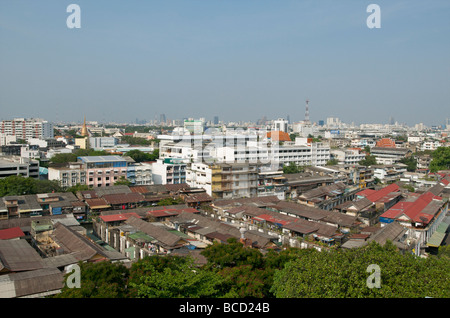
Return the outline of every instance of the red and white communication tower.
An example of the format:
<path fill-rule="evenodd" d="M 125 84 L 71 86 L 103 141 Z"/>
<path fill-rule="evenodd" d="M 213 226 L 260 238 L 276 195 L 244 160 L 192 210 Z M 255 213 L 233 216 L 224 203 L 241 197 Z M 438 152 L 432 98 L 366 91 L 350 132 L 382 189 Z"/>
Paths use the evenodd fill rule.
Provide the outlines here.
<path fill-rule="evenodd" d="M 305 117 L 304 122 L 306 123 L 310 123 L 309 112 L 309 99 L 306 99 L 306 104 Z"/>

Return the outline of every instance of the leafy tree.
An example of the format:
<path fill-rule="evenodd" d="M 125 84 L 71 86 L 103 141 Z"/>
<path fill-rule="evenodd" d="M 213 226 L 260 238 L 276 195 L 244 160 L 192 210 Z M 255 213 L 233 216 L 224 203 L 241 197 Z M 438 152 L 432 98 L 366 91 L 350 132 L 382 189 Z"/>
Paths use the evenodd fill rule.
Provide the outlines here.
<path fill-rule="evenodd" d="M 415 157 L 413 156 L 409 156 L 411 157 L 406 157 L 401 159 L 399 162 L 407 165 L 407 171 L 412 172 L 416 171 L 417 167 L 417 161 Z"/>
<path fill-rule="evenodd" d="M 123 298 L 127 297 L 127 283 L 129 275 L 129 271 L 123 264 L 117 263 L 113 263 L 109 261 L 102 261 L 95 263 L 87 263 L 79 262 L 81 278 L 80 284 L 80 288 L 68 288 L 66 281 L 70 276 L 70 272 L 64 279 L 65 283 L 60 294 L 53 296 L 56 298 Z"/>
<path fill-rule="evenodd" d="M 325 253 L 314 250 L 296 260 L 286 263 L 284 268 L 275 272 L 273 285 L 271 290 L 276 297 L 295 298 L 303 297 L 336 298 L 344 297 L 349 298 L 362 297 L 366 298 L 377 297 L 393 298 L 434 297 L 446 298 L 450 296 L 450 274 L 448 270 L 449 262 L 444 259 L 431 258 L 423 259 L 411 254 L 401 255 L 392 243 L 388 242 L 383 246 L 373 242 L 364 247 L 350 250 L 334 250 Z M 370 274 L 366 270 L 371 263 L 379 266 L 381 275 L 380 288 L 369 288 L 367 282 Z"/>
<path fill-rule="evenodd" d="M 73 192 L 71 193 L 75 194 L 80 191 L 90 190 L 88 185 L 84 185 L 78 184 L 77 185 L 70 187 L 66 189 L 66 192 Z"/>
<path fill-rule="evenodd" d="M 271 288 L 272 276 L 269 271 L 262 269 L 256 269 L 249 265 L 239 265 L 241 266 L 225 267 L 217 273 L 224 278 L 229 290 L 226 295 L 226 297 L 230 297 L 245 298 L 245 297 L 258 298 L 271 297 L 270 288 Z"/>
<path fill-rule="evenodd" d="M 242 243 L 235 238 L 228 239 L 226 244 L 219 243 L 215 243 L 209 246 L 200 253 L 207 258 L 209 266 L 221 268 L 245 265 L 249 265 L 253 268 L 261 268 L 264 263 L 262 253 L 256 249 L 248 247 L 244 247 Z"/>
<path fill-rule="evenodd" d="M 58 181 L 52 180 L 43 180 L 33 179 L 33 187 L 31 191 L 31 193 L 35 194 L 42 193 L 60 192 L 63 190 L 60 186 Z"/>
<path fill-rule="evenodd" d="M 186 258 L 185 262 L 177 262 L 171 263 L 171 266 L 158 266 L 159 263 L 145 262 L 139 265 L 140 270 L 146 273 L 143 275 L 137 275 L 128 283 L 131 290 L 131 294 L 138 298 L 184 298 L 217 297 L 224 296 L 227 290 L 224 278 L 213 271 L 202 269 L 195 266 L 192 259 Z"/>
<path fill-rule="evenodd" d="M 162 199 L 156 204 L 159 206 L 166 206 L 182 204 L 183 202 L 184 201 L 180 198 L 164 198 L 166 199 Z"/>
<path fill-rule="evenodd" d="M 72 162 L 78 161 L 77 160 L 77 155 L 73 153 L 61 153 L 55 155 L 50 159 L 50 163 L 57 164 Z"/>
<path fill-rule="evenodd" d="M 104 151 L 100 151 L 92 149 L 78 149 L 72 153 L 63 153 L 54 155 L 50 160 L 51 163 L 59 163 L 59 164 L 63 163 L 76 162 L 78 157 L 87 156 L 101 156 L 110 155 L 108 152 Z"/>
<path fill-rule="evenodd" d="M 151 145 L 154 141 L 139 137 L 127 136 L 122 136 L 121 138 L 121 142 L 124 143 L 126 143 L 132 145 L 139 145 L 146 146 Z"/>
<path fill-rule="evenodd" d="M 361 165 L 368 166 L 375 165 L 377 164 L 376 157 L 372 155 L 366 155 L 365 159 L 362 160 L 358 163 Z"/>
<path fill-rule="evenodd" d="M 291 174 L 303 172 L 304 170 L 305 169 L 301 166 L 296 165 L 294 162 L 290 162 L 289 165 L 285 166 L 283 166 L 283 173 L 287 174 Z"/>
<path fill-rule="evenodd" d="M 135 162 L 154 161 L 158 158 L 159 158 L 159 149 L 155 149 L 152 153 L 146 153 L 139 150 L 132 150 L 126 153 L 126 155 L 131 157 Z"/>
<path fill-rule="evenodd" d="M 445 170 L 450 169 L 450 147 L 438 147 L 432 154 L 432 160 L 430 163 L 429 167 L 431 172 L 436 172 L 440 170 Z"/>
<path fill-rule="evenodd" d="M 41 180 L 36 179 L 27 177 L 19 176 L 10 176 L 5 178 L 0 179 L 0 197 L 11 195 L 25 195 L 43 193 L 58 192 L 62 191 L 57 181 Z"/>
<path fill-rule="evenodd" d="M 336 165 L 340 162 L 336 159 L 329 159 L 331 160 L 327 161 L 326 165 L 328 166 L 335 165 Z"/>

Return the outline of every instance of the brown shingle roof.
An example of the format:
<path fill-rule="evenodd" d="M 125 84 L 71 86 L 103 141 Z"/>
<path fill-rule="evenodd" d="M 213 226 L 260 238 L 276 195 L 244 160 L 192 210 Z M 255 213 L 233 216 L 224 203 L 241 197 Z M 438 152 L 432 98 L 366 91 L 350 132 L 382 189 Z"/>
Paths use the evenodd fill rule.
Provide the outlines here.
<path fill-rule="evenodd" d="M 184 243 L 180 236 L 174 234 L 165 229 L 142 220 L 134 217 L 129 217 L 125 222 L 125 223 L 134 227 L 138 230 L 143 232 L 154 238 L 162 243 L 163 247 L 168 248 L 175 248 L 184 245 Z"/>
<path fill-rule="evenodd" d="M 42 259 L 35 249 L 29 245 L 29 243 L 25 240 L 0 240 L 0 271 L 5 268 L 10 271 L 16 272 L 21 271 L 26 271 L 40 269 L 44 267 Z"/>

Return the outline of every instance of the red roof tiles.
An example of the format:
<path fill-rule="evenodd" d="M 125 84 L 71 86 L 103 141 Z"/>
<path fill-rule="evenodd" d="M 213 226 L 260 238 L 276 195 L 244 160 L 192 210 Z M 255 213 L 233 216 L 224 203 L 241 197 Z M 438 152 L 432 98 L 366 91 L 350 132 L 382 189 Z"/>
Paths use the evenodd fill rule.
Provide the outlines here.
<path fill-rule="evenodd" d="M 0 240 L 6 240 L 15 238 L 19 238 L 25 236 L 25 235 L 21 229 L 19 228 L 21 227 L 13 227 L 15 228 L 11 228 L 0 230 Z"/>
<path fill-rule="evenodd" d="M 105 222 L 126 221 L 129 217 L 133 216 L 137 218 L 141 218 L 139 215 L 133 212 L 129 212 L 131 213 L 114 214 L 110 215 L 103 215 L 99 217 Z"/>

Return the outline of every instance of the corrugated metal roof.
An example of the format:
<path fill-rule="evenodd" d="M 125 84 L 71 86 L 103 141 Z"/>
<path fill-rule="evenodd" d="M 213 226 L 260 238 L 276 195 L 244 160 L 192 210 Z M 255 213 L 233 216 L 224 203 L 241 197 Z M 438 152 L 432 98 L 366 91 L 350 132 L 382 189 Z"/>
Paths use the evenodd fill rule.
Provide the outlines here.
<path fill-rule="evenodd" d="M 29 245 L 28 241 L 22 240 L 0 240 L 0 263 L 3 264 L 3 267 L 15 272 L 32 270 L 39 269 L 43 268 L 43 263 L 42 259 L 35 249 Z"/>

